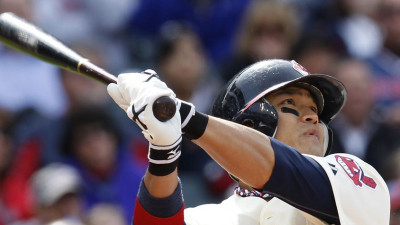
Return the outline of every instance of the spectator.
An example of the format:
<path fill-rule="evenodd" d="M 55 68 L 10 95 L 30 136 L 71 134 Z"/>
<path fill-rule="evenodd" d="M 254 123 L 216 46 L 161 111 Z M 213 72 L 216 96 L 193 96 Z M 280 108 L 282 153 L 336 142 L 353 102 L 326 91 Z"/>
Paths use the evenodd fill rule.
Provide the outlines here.
<path fill-rule="evenodd" d="M 80 181 L 77 172 L 72 168 L 66 165 L 58 163 L 50 164 L 37 171 L 32 177 L 31 184 L 35 204 L 35 213 L 34 217 L 28 220 L 15 222 L 13 225 L 38 225 L 51 223 L 58 220 L 65 219 L 71 219 L 79 221 L 81 220 L 82 207 L 80 195 Z"/>
<path fill-rule="evenodd" d="M 389 187 L 391 186 L 390 184 L 397 180 L 398 179 L 400 179 L 400 144 L 387 158 L 387 160 L 383 168 L 384 168 L 384 174 L 386 174 Z"/>
<path fill-rule="evenodd" d="M 202 112 L 210 112 L 213 99 L 222 84 L 215 70 L 214 65 L 209 59 L 205 53 L 204 48 L 197 34 L 193 31 L 191 27 L 186 24 L 170 21 L 161 28 L 158 43 L 158 51 L 156 63 L 158 72 L 161 77 L 176 93 L 180 98 L 186 101 L 190 101 L 195 103 Z"/>
<path fill-rule="evenodd" d="M 400 179 L 397 179 L 397 181 L 389 187 L 391 198 L 391 218 L 390 225 L 400 225 Z"/>
<path fill-rule="evenodd" d="M 65 114 L 67 114 L 83 105 L 106 105 L 110 99 L 105 92 L 105 85 L 92 79 L 88 79 L 88 78 L 67 70 L 60 69 L 61 78 L 64 90 L 66 94 L 68 103 L 67 108 Z M 107 68 L 105 58 L 105 53 L 102 51 L 100 43 L 95 40 L 89 41 L 81 41 L 73 43 L 71 46 L 73 49 L 96 65 L 102 68 Z"/>
<path fill-rule="evenodd" d="M 90 106 L 76 111 L 68 117 L 63 144 L 67 162 L 72 165 L 77 169 L 82 180 L 82 186 L 83 198 L 86 210 L 89 210 L 96 205 L 100 203 L 107 203 L 114 204 L 121 207 L 124 218 L 127 222 L 131 220 L 134 207 L 135 190 L 137 191 L 142 175 L 145 170 L 145 166 L 141 167 L 140 163 L 134 163 L 128 153 L 127 147 L 114 123 L 112 117 L 102 108 Z"/>
<path fill-rule="evenodd" d="M 178 97 L 183 100 L 192 102 L 197 105 L 199 110 L 203 112 L 210 112 L 214 97 L 222 84 L 211 63 L 205 54 L 203 46 L 198 36 L 190 27 L 185 24 L 173 21 L 168 21 L 161 29 L 158 41 L 158 54 L 156 59 L 157 69 L 160 76 L 175 92 Z M 180 173 L 182 177 L 182 182 L 193 187 L 193 193 L 187 193 L 188 197 L 185 200 L 187 205 L 193 205 L 216 200 L 205 191 L 205 178 L 202 173 L 206 164 L 212 159 L 197 146 L 188 140 L 184 140 L 183 144 L 186 151 L 182 153 L 182 158 L 180 162 Z"/>
<path fill-rule="evenodd" d="M 125 221 L 120 208 L 114 205 L 106 204 L 98 204 L 90 210 L 90 211 L 86 217 L 87 225 L 127 225 L 126 221 Z"/>
<path fill-rule="evenodd" d="M 310 73 L 325 74 L 329 74 L 332 69 L 336 63 L 340 59 L 348 56 L 345 46 L 341 39 L 330 35 L 325 33 L 306 33 L 308 32 L 302 34 L 300 38 L 295 45 L 292 51 L 292 58 L 294 59 L 306 68 Z"/>
<path fill-rule="evenodd" d="M 307 27 L 312 19 L 313 21 L 314 16 L 323 10 L 333 2 L 337 0 L 327 0 L 323 1 L 317 0 L 283 0 L 288 4 L 290 4 L 294 6 L 299 16 L 299 21 L 301 22 L 301 26 L 303 27 Z"/>
<path fill-rule="evenodd" d="M 0 213 L 0 225 L 8 224 L 14 221 L 29 219 L 34 215 L 32 196 L 29 181 L 32 175 L 40 166 L 40 144 L 37 140 L 32 138 L 22 143 L 17 144 L 13 135 L 15 131 L 15 127 L 13 122 L 7 121 L 10 124 L 4 125 L 0 129 Z"/>
<path fill-rule="evenodd" d="M 204 46 L 206 53 L 214 63 L 218 64 L 231 53 L 231 45 L 244 11 L 251 0 L 226 0 L 214 1 L 192 0 L 146 0 L 140 2 L 132 16 L 131 23 L 131 30 L 139 41 L 138 51 L 145 54 L 137 54 L 139 58 L 144 55 L 153 54 L 148 52 L 148 47 L 153 45 L 159 30 L 164 23 L 171 20 L 185 22 L 191 25 L 196 33 L 198 33 L 201 41 Z M 140 48 L 145 42 L 150 45 L 145 45 L 146 49 Z"/>
<path fill-rule="evenodd" d="M 129 64 L 126 48 L 125 46 L 126 42 L 124 27 L 128 19 L 130 14 L 135 8 L 140 0 L 115 0 L 111 1 L 107 0 L 60 0 L 56 1 L 34 0 L 32 3 L 36 20 L 38 25 L 64 42 L 68 44 L 73 44 L 82 40 L 90 40 L 95 39 L 101 43 L 101 48 L 106 54 L 105 65 L 113 72 L 120 71 Z"/>
<path fill-rule="evenodd" d="M 334 1 L 330 1 L 325 8 L 317 11 L 304 27 L 305 28 L 304 32 L 312 34 L 320 33 L 324 33 L 339 39 L 344 43 L 347 52 L 350 56 L 362 59 L 370 57 L 378 52 L 381 47 L 383 36 L 379 26 L 376 21 L 379 0 L 338 0 Z"/>
<path fill-rule="evenodd" d="M 291 49 L 296 42 L 300 32 L 299 21 L 295 9 L 290 5 L 277 1 L 254 0 L 246 11 L 239 30 L 236 37 L 236 41 L 232 57 L 225 62 L 222 68 L 222 76 L 227 81 L 235 74 L 247 66 L 255 62 L 263 59 L 280 58 L 289 58 Z"/>
<path fill-rule="evenodd" d="M 332 124 L 332 128 L 335 134 L 332 150 L 334 152 L 344 152 L 355 155 L 369 163 L 373 166 L 380 172 L 384 179 L 388 179 L 388 174 L 383 173 L 384 167 L 387 162 L 389 156 L 396 148 L 400 143 L 399 138 L 400 130 L 392 125 L 388 124 L 382 122 L 379 113 L 375 113 L 373 109 L 375 101 L 372 91 L 373 86 L 371 72 L 366 64 L 362 61 L 354 59 L 345 59 L 336 65 L 336 71 L 332 74 L 343 82 L 347 88 L 348 92 L 348 97 L 347 102 L 340 113 L 337 118 Z"/>
<path fill-rule="evenodd" d="M 59 150 L 62 148 L 61 142 L 65 127 L 66 120 L 69 115 L 82 106 L 86 106 L 101 107 L 111 113 L 113 117 L 118 118 L 116 121 L 116 125 L 122 132 L 125 138 L 132 138 L 138 133 L 137 129 L 127 125 L 127 119 L 120 115 L 121 112 L 111 103 L 109 96 L 107 96 L 105 85 L 94 80 L 74 73 L 67 70 L 59 69 L 58 72 L 60 75 L 62 83 L 62 89 L 65 93 L 66 99 L 66 107 L 61 117 L 44 121 L 41 125 L 39 133 L 44 145 L 42 151 L 43 162 L 48 163 L 63 160 Z M 71 48 L 96 65 L 107 70 L 107 68 L 104 57 L 105 53 L 102 49 L 100 44 L 96 39 L 91 40 L 82 40 L 71 44 Z"/>
<path fill-rule="evenodd" d="M 377 104 L 381 111 L 386 114 L 388 122 L 398 125 L 400 124 L 400 118 L 397 117 L 400 113 L 400 107 L 398 106 L 400 101 L 400 69 L 399 65 L 400 55 L 400 42 L 398 38 L 400 31 L 400 0 L 380 0 L 379 13 L 378 21 L 385 34 L 383 47 L 378 53 L 368 60 L 369 63 L 373 71 L 374 79 L 374 89 L 377 99 Z"/>
<path fill-rule="evenodd" d="M 79 221 L 67 219 L 60 219 L 62 220 L 58 220 L 49 224 L 50 225 L 85 225 Z"/>
<path fill-rule="evenodd" d="M 341 14 L 337 13 L 342 17 L 337 21 L 336 28 L 347 47 L 348 51 L 352 56 L 363 59 L 367 58 L 377 53 L 380 49 L 382 45 L 383 34 L 382 33 L 379 26 L 376 21 L 378 10 L 378 4 L 380 0 L 340 0 L 336 2 L 338 8 L 341 8 Z"/>
<path fill-rule="evenodd" d="M 0 106 L 5 109 L 12 112 L 18 112 L 28 108 L 32 108 L 41 114 L 47 117 L 54 118 L 60 116 L 64 109 L 65 105 L 64 97 L 62 91 L 61 84 L 56 67 L 29 56 L 25 55 L 0 44 L 0 77 L 3 82 L 0 83 Z M 33 20 L 31 1 L 25 0 L 0 0 L 0 13 L 5 12 L 12 12 L 25 19 L 32 22 Z"/>
<path fill-rule="evenodd" d="M 2 130 L 0 134 L 0 187 L 3 187 L 4 183 L 4 177 L 6 176 L 10 166 L 13 151 L 12 148 L 12 142 L 10 137 L 7 133 Z M 12 210 L 8 204 L 4 200 L 5 195 L 4 188 L 0 188 L 0 224 L 3 225 L 8 223 L 15 219 L 15 212 L 12 212 Z"/>

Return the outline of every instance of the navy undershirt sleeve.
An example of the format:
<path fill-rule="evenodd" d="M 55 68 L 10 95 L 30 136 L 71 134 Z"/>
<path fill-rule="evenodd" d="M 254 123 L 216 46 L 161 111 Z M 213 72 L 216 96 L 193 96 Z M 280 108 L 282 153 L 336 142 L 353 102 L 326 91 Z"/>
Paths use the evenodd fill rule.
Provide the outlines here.
<path fill-rule="evenodd" d="M 337 210 L 332 188 L 328 176 L 324 170 L 316 161 L 311 158 L 301 154 L 294 149 L 272 138 L 270 138 L 275 155 L 275 165 L 271 176 L 269 180 L 266 184 L 263 189 L 269 193 L 295 207 L 327 222 L 332 224 L 340 224 Z"/>
<path fill-rule="evenodd" d="M 183 204 L 183 199 L 181 185 L 180 180 L 177 187 L 171 196 L 164 198 L 156 198 L 152 196 L 148 191 L 144 184 L 143 179 L 139 188 L 138 195 L 138 199 L 143 208 L 147 211 L 152 215 L 161 218 L 170 217 L 176 214 L 181 208 Z"/>

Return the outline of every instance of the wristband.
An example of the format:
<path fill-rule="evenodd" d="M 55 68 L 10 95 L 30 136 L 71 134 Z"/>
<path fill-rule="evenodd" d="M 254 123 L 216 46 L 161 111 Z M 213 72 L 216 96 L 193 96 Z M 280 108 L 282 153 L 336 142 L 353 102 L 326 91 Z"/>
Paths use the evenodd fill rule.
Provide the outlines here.
<path fill-rule="evenodd" d="M 181 115 L 182 132 L 183 136 L 191 140 L 200 138 L 203 134 L 207 126 L 208 122 L 208 115 L 199 112 L 194 110 L 194 106 L 189 103 L 187 103 L 183 101 L 181 101 L 180 109 L 179 111 Z"/>
<path fill-rule="evenodd" d="M 204 133 L 208 123 L 208 115 L 201 113 L 196 111 L 194 116 L 190 119 L 188 123 L 182 130 L 183 136 L 191 140 L 194 140 L 200 138 Z"/>
<path fill-rule="evenodd" d="M 167 146 L 160 146 L 154 145 L 150 143 L 148 156 L 149 162 L 149 172 L 154 175 L 159 176 L 164 176 L 169 174 L 173 172 L 178 165 L 179 161 L 179 158 L 181 154 L 181 148 L 182 136 L 174 144 Z"/>

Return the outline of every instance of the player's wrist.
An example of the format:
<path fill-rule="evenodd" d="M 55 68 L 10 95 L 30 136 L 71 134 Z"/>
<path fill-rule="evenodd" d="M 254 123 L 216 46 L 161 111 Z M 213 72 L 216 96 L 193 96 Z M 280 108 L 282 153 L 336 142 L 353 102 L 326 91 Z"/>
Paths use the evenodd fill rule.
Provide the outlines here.
<path fill-rule="evenodd" d="M 201 113 L 196 111 L 195 115 L 191 118 L 188 124 L 182 129 L 183 135 L 185 137 L 191 140 L 194 140 L 200 138 L 204 133 L 208 123 L 208 115 Z"/>
<path fill-rule="evenodd" d="M 179 163 L 179 159 L 178 159 L 172 163 L 166 164 L 159 164 L 149 163 L 148 170 L 152 175 L 159 176 L 165 176 L 172 173 L 177 167 Z"/>
<path fill-rule="evenodd" d="M 149 165 L 148 169 L 151 174 L 158 176 L 164 176 L 169 174 L 173 172 L 177 167 L 179 162 L 179 158 L 181 154 L 181 146 L 182 138 L 180 137 L 176 142 L 170 145 L 166 146 L 160 146 L 149 143 L 149 148 L 149 154 L 148 152 Z"/>
<path fill-rule="evenodd" d="M 201 137 L 203 134 L 207 126 L 208 122 L 208 115 L 202 113 L 195 110 L 195 108 L 193 104 L 183 101 L 180 102 L 180 107 L 179 111 L 181 116 L 182 131 L 182 135 L 187 138 L 191 140 L 197 139 Z"/>

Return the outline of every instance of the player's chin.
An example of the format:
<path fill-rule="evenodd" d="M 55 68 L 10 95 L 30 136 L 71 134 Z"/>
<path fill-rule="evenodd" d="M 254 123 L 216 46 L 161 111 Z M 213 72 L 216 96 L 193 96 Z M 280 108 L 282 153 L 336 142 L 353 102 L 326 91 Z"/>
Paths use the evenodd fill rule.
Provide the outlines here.
<path fill-rule="evenodd" d="M 300 152 L 307 154 L 319 156 L 324 156 L 323 145 L 320 140 L 319 140 L 315 138 L 305 138 L 300 142 L 301 144 L 301 146 L 299 148 Z"/>

